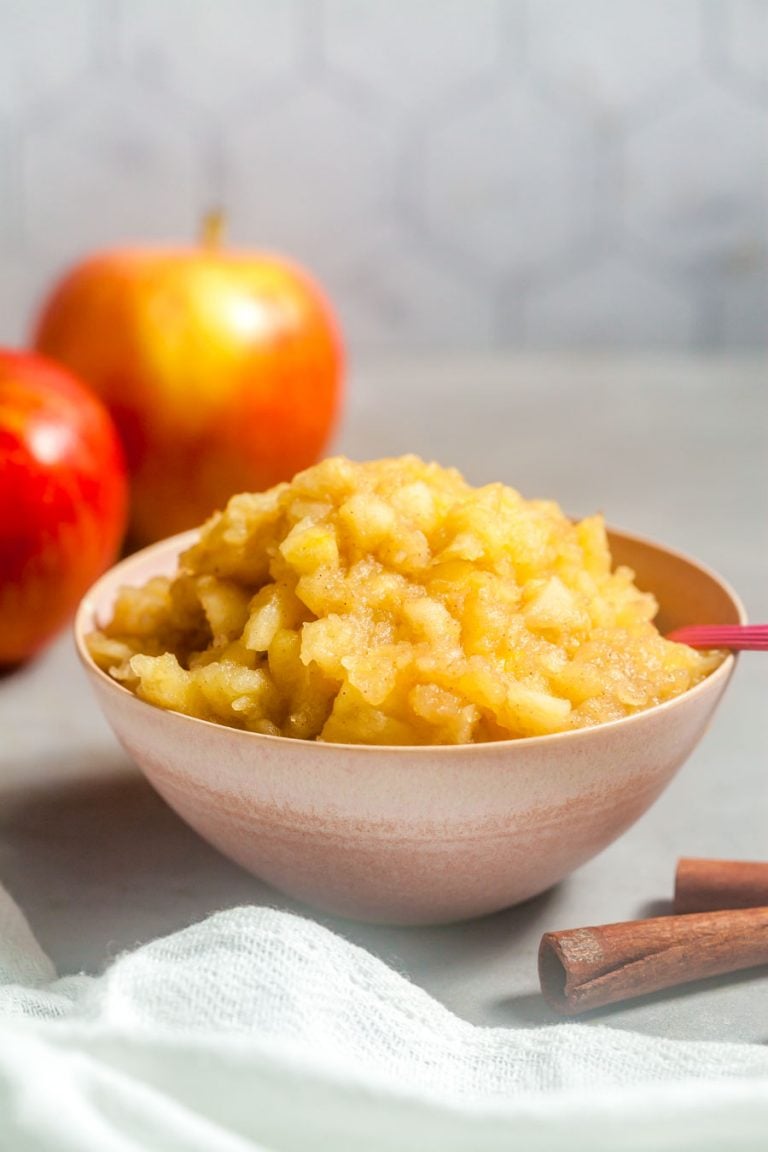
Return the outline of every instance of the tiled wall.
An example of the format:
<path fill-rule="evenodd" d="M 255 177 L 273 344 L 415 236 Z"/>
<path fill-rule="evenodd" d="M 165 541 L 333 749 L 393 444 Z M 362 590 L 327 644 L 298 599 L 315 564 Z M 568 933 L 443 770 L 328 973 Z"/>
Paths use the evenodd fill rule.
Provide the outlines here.
<path fill-rule="evenodd" d="M 0 340 L 21 340 L 36 300 L 53 274 L 85 250 L 122 241 L 191 237 L 206 206 L 221 202 L 229 213 L 233 243 L 281 248 L 313 269 L 335 298 L 351 343 L 358 347 L 587 347 L 750 348 L 768 343 L 768 0 L 122 0 L 0 0 Z"/>

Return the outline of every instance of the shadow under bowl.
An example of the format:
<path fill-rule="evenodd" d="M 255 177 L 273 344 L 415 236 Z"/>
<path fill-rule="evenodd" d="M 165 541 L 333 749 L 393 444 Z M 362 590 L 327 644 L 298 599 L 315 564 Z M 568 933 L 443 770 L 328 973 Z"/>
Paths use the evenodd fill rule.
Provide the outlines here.
<path fill-rule="evenodd" d="M 193 718 L 146 704 L 103 672 L 93 663 L 84 640 L 90 631 L 109 618 L 118 588 L 175 572 L 177 556 L 198 535 L 194 532 L 164 540 L 126 559 L 104 575 L 82 600 L 74 625 L 77 648 L 102 710 L 122 745 L 168 804 L 208 842 L 263 880 L 298 899 L 334 913 L 371 922 L 422 924 L 454 921 L 498 911 L 544 891 L 609 845 L 649 808 L 700 740 L 729 680 L 736 660 L 731 654 L 706 680 L 677 698 L 622 720 L 560 734 L 474 745 L 397 747 L 331 744 L 260 735 Z M 609 533 L 614 562 L 632 567 L 639 587 L 653 591 L 660 604 L 659 624 L 663 632 L 689 623 L 744 623 L 744 607 L 724 581 L 695 561 L 652 542 L 617 532 Z"/>

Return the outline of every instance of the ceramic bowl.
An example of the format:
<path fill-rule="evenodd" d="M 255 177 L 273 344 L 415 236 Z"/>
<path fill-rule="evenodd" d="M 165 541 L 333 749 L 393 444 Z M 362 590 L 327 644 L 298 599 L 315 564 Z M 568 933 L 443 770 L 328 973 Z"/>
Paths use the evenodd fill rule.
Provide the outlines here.
<path fill-rule="evenodd" d="M 419 924 L 453 921 L 496 911 L 542 892 L 610 844 L 648 809 L 699 741 L 730 678 L 736 660 L 731 656 L 706 680 L 678 698 L 628 718 L 568 733 L 476 745 L 419 747 L 360 746 L 299 741 L 236 730 L 147 705 L 98 669 L 90 658 L 83 639 L 97 623 L 108 618 L 119 586 L 174 572 L 178 553 L 196 537 L 194 532 L 165 540 L 126 559 L 100 579 L 82 601 L 75 623 L 77 648 L 101 707 L 121 743 L 169 805 L 206 840 L 266 882 L 303 901 L 335 913 L 370 921 Z M 661 629 L 692 623 L 733 623 L 746 619 L 738 598 L 719 577 L 692 560 L 649 541 L 613 532 L 610 540 L 615 561 L 634 568 L 639 587 L 653 591 L 659 600 Z"/>

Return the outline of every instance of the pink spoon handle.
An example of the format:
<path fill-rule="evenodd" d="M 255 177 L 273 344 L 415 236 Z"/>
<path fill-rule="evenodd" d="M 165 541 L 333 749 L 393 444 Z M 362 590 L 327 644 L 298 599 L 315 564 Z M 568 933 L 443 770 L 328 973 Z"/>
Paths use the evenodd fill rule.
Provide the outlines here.
<path fill-rule="evenodd" d="M 760 651 L 768 651 L 768 624 L 756 624 L 752 625 L 694 625 L 679 628 L 667 634 L 667 639 L 686 644 L 692 647 L 704 649 L 726 648 L 735 651 L 755 650 Z"/>

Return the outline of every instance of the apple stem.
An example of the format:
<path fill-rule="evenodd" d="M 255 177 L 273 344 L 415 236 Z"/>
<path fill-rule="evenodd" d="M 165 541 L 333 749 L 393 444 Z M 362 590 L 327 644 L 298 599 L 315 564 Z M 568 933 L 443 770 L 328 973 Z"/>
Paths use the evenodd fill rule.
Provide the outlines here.
<path fill-rule="evenodd" d="M 201 245 L 208 249 L 218 249 L 223 243 L 226 225 L 226 218 L 224 212 L 220 209 L 215 209 L 206 213 L 203 218 L 201 230 Z"/>

